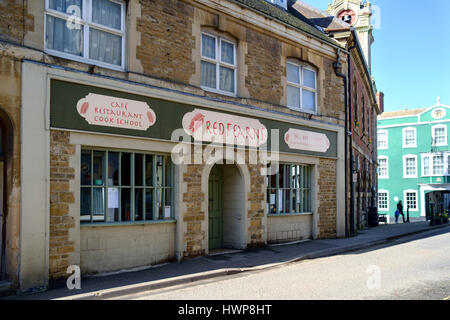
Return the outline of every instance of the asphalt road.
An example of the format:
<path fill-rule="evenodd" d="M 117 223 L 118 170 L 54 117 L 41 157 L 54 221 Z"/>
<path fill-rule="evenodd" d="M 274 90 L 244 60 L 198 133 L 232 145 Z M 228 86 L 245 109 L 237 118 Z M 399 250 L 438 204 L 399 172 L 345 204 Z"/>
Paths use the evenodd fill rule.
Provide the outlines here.
<path fill-rule="evenodd" d="M 255 300 L 262 299 L 276 300 L 343 299 L 347 299 L 432 300 L 450 299 L 450 233 L 447 228 L 401 239 L 390 244 L 330 257 L 300 262 L 269 270 L 207 280 L 194 284 L 146 292 L 121 298 L 126 299 L 149 300 L 170 299 L 195 300 L 226 299 L 240 300 L 247 299 Z"/>

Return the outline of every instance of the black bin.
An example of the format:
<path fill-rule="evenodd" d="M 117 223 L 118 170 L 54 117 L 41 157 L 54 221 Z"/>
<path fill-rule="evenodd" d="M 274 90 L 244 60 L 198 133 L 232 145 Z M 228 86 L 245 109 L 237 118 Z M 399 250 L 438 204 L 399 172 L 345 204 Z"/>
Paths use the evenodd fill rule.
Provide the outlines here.
<path fill-rule="evenodd" d="M 369 207 L 368 216 L 368 221 L 369 227 L 377 227 L 379 224 L 379 220 L 377 207 Z"/>

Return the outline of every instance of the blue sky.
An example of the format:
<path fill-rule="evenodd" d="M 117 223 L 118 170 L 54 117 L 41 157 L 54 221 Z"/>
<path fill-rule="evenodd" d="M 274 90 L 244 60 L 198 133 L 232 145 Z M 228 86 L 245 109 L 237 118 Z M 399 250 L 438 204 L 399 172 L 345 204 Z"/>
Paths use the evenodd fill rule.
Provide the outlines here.
<path fill-rule="evenodd" d="M 409 0 L 371 0 L 372 4 L 380 7 L 381 17 L 381 28 L 373 31 L 375 41 L 372 47 L 372 72 L 377 85 L 377 90 L 385 92 L 385 111 L 393 111 L 407 108 L 412 109 L 425 108 L 436 104 L 436 98 L 440 95 L 442 104 L 450 105 L 450 20 L 448 16 L 450 9 L 450 0 L 413 1 Z M 319 9 L 326 10 L 331 0 L 301 0 Z"/>

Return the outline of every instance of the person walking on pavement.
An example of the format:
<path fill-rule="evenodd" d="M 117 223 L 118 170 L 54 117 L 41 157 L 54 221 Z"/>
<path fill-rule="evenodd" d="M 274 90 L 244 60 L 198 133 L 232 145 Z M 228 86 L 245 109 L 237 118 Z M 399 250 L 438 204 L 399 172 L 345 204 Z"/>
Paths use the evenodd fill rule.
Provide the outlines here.
<path fill-rule="evenodd" d="M 402 217 L 403 221 L 404 224 L 405 222 L 405 217 L 403 211 L 403 207 L 401 199 L 397 205 L 397 209 L 399 213 Z"/>

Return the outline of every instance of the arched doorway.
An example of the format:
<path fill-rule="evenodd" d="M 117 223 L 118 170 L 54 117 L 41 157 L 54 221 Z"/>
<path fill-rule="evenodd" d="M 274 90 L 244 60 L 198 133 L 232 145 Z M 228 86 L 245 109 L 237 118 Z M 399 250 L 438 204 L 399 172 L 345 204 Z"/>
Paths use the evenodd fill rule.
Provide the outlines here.
<path fill-rule="evenodd" d="M 211 170 L 208 182 L 208 251 L 226 248 L 229 249 L 242 249 L 246 247 L 245 227 L 245 197 L 246 193 L 244 179 L 236 165 L 227 165 L 215 164 Z"/>
<path fill-rule="evenodd" d="M 8 179 L 7 170 L 10 165 L 10 157 L 12 153 L 12 127 L 9 118 L 6 113 L 0 110 L 0 236 L 0 280 L 4 280 L 6 277 L 6 235 L 7 207 L 8 209 L 7 203 Z"/>

